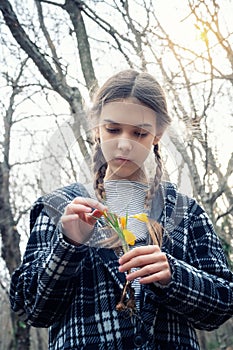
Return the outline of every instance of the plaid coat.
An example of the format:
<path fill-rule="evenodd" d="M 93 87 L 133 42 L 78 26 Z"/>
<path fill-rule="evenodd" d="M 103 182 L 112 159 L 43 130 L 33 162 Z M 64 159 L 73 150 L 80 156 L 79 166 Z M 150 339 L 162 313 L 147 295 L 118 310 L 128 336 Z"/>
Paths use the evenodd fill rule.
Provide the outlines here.
<path fill-rule="evenodd" d="M 10 294 L 11 306 L 27 323 L 36 327 L 49 327 L 49 350 L 131 350 L 136 349 L 153 350 L 195 350 L 200 349 L 194 329 L 214 330 L 233 315 L 233 274 L 229 271 L 221 245 L 205 212 L 194 200 L 177 192 L 176 188 L 171 183 L 162 183 L 157 197 L 152 206 L 150 216 L 156 219 L 164 226 L 167 233 L 164 238 L 162 249 L 168 256 L 172 272 L 172 281 L 166 288 L 156 284 L 142 285 L 140 307 L 136 316 L 129 316 L 114 309 L 119 300 L 125 280 L 125 274 L 118 272 L 118 258 L 113 250 L 90 245 L 73 246 L 65 241 L 59 219 L 68 203 L 76 196 L 89 196 L 85 188 L 77 183 L 58 190 L 37 200 L 32 209 L 30 218 L 31 232 L 22 264 L 12 275 Z"/>

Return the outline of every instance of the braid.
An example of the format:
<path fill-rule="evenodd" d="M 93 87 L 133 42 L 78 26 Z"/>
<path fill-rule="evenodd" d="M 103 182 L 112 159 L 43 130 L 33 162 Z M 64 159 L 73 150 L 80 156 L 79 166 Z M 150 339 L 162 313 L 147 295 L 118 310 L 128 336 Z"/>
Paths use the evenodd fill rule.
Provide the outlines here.
<path fill-rule="evenodd" d="M 104 182 L 104 178 L 106 173 L 107 165 L 107 164 L 102 152 L 99 140 L 97 140 L 95 147 L 95 151 L 93 157 L 93 170 L 95 175 L 94 180 L 94 188 L 97 198 L 101 201 L 105 200 L 106 194 L 105 196 Z"/>
<path fill-rule="evenodd" d="M 145 201 L 145 208 L 147 209 L 151 206 L 152 200 L 158 190 L 159 186 L 162 176 L 163 173 L 162 168 L 162 161 L 160 153 L 158 144 L 157 144 L 155 145 L 154 146 L 154 151 L 155 159 L 157 164 L 155 176 L 150 188 L 149 188 Z M 157 221 L 150 219 L 148 225 L 148 230 L 153 244 L 158 244 L 161 248 L 162 242 L 163 232 L 163 228 Z"/>
<path fill-rule="evenodd" d="M 147 194 L 145 201 L 145 208 L 149 208 L 151 204 L 153 198 L 158 190 L 161 180 L 163 173 L 163 168 L 161 156 L 159 150 L 159 145 L 157 144 L 155 145 L 154 146 L 154 152 L 155 158 L 157 165 L 155 174 L 154 179 L 154 181 L 152 182 Z"/>
<path fill-rule="evenodd" d="M 103 155 L 99 139 L 96 139 L 95 147 L 94 151 L 93 160 L 94 184 L 94 188 L 96 195 L 97 199 L 101 202 L 106 199 L 106 195 L 104 185 L 104 179 L 106 172 L 107 167 L 107 163 Z M 120 240 L 116 232 L 114 231 L 110 228 L 106 226 L 106 227 L 102 228 L 105 230 L 107 238 L 103 239 L 99 243 L 102 247 L 114 249 L 119 255 L 119 251 L 121 244 Z"/>

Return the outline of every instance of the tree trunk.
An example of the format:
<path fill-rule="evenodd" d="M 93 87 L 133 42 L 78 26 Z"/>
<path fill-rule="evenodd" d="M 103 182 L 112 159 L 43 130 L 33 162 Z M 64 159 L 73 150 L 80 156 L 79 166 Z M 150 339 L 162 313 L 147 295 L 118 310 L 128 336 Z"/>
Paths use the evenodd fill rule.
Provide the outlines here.
<path fill-rule="evenodd" d="M 9 169 L 7 169 L 7 165 L 3 163 L 0 163 L 0 231 L 2 239 L 2 256 L 5 261 L 7 267 L 10 274 L 10 276 L 17 267 L 18 267 L 21 261 L 21 257 L 19 245 L 20 240 L 20 236 L 15 225 L 9 199 L 10 198 L 9 191 Z M 17 315 L 12 312 L 11 316 L 13 328 L 13 337 L 12 342 L 10 345 L 9 350 L 29 350 L 30 346 L 29 331 L 30 327 L 25 325 L 23 322 L 18 319 Z"/>

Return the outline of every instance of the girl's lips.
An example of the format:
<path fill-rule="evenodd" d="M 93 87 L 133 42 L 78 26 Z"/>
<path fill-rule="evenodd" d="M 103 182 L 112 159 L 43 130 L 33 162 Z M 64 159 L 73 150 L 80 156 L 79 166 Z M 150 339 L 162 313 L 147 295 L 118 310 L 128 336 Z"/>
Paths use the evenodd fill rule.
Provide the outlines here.
<path fill-rule="evenodd" d="M 124 158 L 120 157 L 117 157 L 113 159 L 114 163 L 119 164 L 123 164 L 131 162 L 129 159 Z"/>

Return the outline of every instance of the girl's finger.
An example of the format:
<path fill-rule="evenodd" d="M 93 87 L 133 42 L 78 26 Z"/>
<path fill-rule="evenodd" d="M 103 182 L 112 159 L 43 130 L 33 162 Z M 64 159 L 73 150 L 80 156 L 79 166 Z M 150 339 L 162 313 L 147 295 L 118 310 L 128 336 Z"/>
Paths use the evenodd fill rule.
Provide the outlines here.
<path fill-rule="evenodd" d="M 152 254 L 161 252 L 160 248 L 158 246 L 154 245 L 148 245 L 150 246 L 137 247 L 126 253 L 119 259 L 119 264 L 122 265 L 126 263 L 139 256 L 146 256 Z"/>
<path fill-rule="evenodd" d="M 103 205 L 103 204 L 96 200 L 91 198 L 76 197 L 71 203 L 84 205 L 84 206 L 92 208 L 92 210 L 95 209 L 97 209 L 101 211 L 107 210 L 107 207 Z"/>
<path fill-rule="evenodd" d="M 71 202 L 72 203 L 68 204 L 65 210 L 65 215 L 70 215 L 76 213 L 76 214 L 83 213 L 88 213 L 92 211 L 92 208 L 86 206 L 81 204 L 75 204 Z"/>
<path fill-rule="evenodd" d="M 78 214 L 73 214 L 69 215 L 63 215 L 61 218 L 61 222 L 64 223 L 70 222 L 72 221 L 76 221 L 78 218 L 79 220 L 79 218 Z"/>
<path fill-rule="evenodd" d="M 125 272 L 133 268 L 141 268 L 145 266 L 152 266 L 152 264 L 160 264 L 167 263 L 167 259 L 165 254 L 160 252 L 161 253 L 157 253 L 146 255 L 142 255 L 134 258 L 130 260 L 119 266 L 119 271 L 121 272 Z"/>
<path fill-rule="evenodd" d="M 136 278 L 141 277 L 152 275 L 159 272 L 169 270 L 169 264 L 167 260 L 165 261 L 160 261 L 156 263 L 148 265 L 144 265 L 146 266 L 140 268 L 135 271 L 132 272 L 126 275 L 128 280 L 132 280 Z"/>
<path fill-rule="evenodd" d="M 158 282 L 162 285 L 168 285 L 171 281 L 171 275 L 169 271 L 160 271 L 160 272 L 147 276 L 140 278 L 139 282 L 142 284 L 146 284 Z"/>

